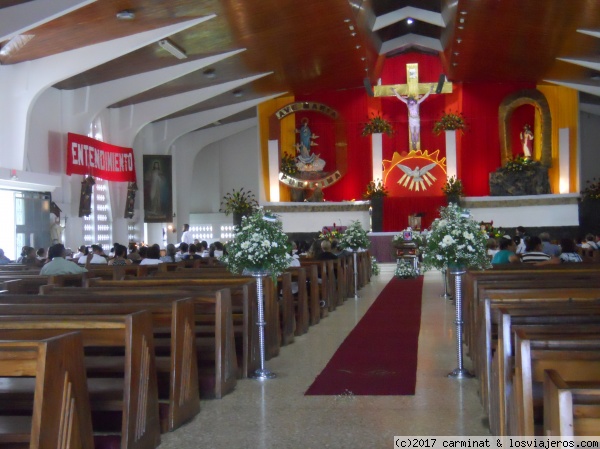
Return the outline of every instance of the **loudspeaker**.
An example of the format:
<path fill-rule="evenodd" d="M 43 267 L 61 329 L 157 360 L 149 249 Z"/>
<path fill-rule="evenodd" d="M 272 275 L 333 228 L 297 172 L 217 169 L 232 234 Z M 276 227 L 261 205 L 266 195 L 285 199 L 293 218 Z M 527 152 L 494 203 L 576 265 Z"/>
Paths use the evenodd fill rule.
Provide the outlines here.
<path fill-rule="evenodd" d="M 440 74 L 437 86 L 435 92 L 436 94 L 440 94 L 442 91 L 445 81 L 446 78 L 444 74 Z"/>
<path fill-rule="evenodd" d="M 372 87 L 370 79 L 367 77 L 365 78 L 364 79 L 364 86 L 366 90 L 368 96 L 372 97 L 374 96 L 374 92 Z"/>

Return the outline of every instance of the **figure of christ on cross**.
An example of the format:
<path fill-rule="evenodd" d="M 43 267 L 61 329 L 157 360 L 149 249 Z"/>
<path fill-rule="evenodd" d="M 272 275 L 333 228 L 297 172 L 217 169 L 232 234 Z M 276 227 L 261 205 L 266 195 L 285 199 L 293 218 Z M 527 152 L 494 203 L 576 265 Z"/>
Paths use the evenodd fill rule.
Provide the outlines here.
<path fill-rule="evenodd" d="M 374 86 L 374 97 L 395 96 L 408 106 L 409 118 L 409 146 L 410 150 L 420 150 L 420 105 L 429 95 L 433 93 L 437 84 L 438 88 L 434 93 L 452 93 L 452 83 L 446 81 L 435 83 L 419 83 L 418 64 L 412 63 L 406 65 L 407 73 L 407 83 L 394 85 L 380 85 Z"/>
<path fill-rule="evenodd" d="M 411 96 L 403 96 L 398 93 L 394 87 L 391 88 L 397 98 L 407 105 L 409 116 L 409 131 L 410 149 L 415 151 L 419 149 L 420 135 L 420 123 L 419 106 L 433 91 L 433 83 L 428 92 L 420 98 Z"/>

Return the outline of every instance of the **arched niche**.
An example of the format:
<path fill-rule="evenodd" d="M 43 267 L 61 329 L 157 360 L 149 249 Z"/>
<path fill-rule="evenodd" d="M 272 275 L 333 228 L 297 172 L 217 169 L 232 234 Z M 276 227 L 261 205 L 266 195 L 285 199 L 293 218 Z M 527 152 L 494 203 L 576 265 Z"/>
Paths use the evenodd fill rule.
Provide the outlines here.
<path fill-rule="evenodd" d="M 533 105 L 541 118 L 540 131 L 540 135 L 535 135 L 535 138 L 541 139 L 541 164 L 549 168 L 551 166 L 552 154 L 552 140 L 551 136 L 552 128 L 552 120 L 549 105 L 543 93 L 535 89 L 526 89 L 514 93 L 506 97 L 502 102 L 499 108 L 499 131 L 501 143 L 501 163 L 503 167 L 512 156 L 512 150 L 510 146 L 509 125 L 512 114 L 514 110 L 523 105 Z"/>

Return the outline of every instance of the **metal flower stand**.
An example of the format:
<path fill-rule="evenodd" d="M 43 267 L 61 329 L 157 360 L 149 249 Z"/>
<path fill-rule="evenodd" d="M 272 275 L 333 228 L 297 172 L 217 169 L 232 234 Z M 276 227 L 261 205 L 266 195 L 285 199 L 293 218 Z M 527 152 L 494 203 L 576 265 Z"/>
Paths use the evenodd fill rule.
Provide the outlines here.
<path fill-rule="evenodd" d="M 358 271 L 357 254 L 357 250 L 354 250 L 353 253 L 354 273 L 354 299 L 359 299 L 360 297 L 358 294 Z"/>
<path fill-rule="evenodd" d="M 442 274 L 444 286 L 444 293 L 439 296 L 447 300 L 452 300 L 452 296 L 448 292 L 448 285 L 447 270 L 445 267 L 441 272 Z"/>
<path fill-rule="evenodd" d="M 256 370 L 252 376 L 253 379 L 262 380 L 275 378 L 276 374 L 270 371 L 265 368 L 265 340 L 264 329 L 266 325 L 264 317 L 264 306 L 263 283 L 263 277 L 269 274 L 267 271 L 254 271 L 250 274 L 256 278 L 257 286 L 258 319 L 257 326 L 258 324 L 259 339 L 260 368 Z"/>
<path fill-rule="evenodd" d="M 448 374 L 448 377 L 456 378 L 458 379 L 470 378 L 475 377 L 465 369 L 463 363 L 463 349 L 462 345 L 463 333 L 462 308 L 462 277 L 466 271 L 464 267 L 450 267 L 450 274 L 455 275 L 455 297 L 456 319 L 455 321 L 456 329 L 457 363 L 458 367 Z"/>

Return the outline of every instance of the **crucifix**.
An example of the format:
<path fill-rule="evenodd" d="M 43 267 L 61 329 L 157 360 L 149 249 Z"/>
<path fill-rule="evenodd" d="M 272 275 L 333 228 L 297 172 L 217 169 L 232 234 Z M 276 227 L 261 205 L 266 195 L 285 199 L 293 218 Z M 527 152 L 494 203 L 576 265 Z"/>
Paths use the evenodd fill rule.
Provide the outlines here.
<path fill-rule="evenodd" d="M 418 70 L 418 63 L 406 64 L 407 74 L 407 84 L 389 85 L 386 86 L 380 85 L 374 87 L 374 93 L 375 97 L 394 96 L 407 105 L 409 116 L 409 146 L 410 150 L 420 150 L 420 125 L 419 106 L 431 93 L 452 93 L 452 83 L 444 82 L 442 77 L 439 83 L 419 83 Z"/>

